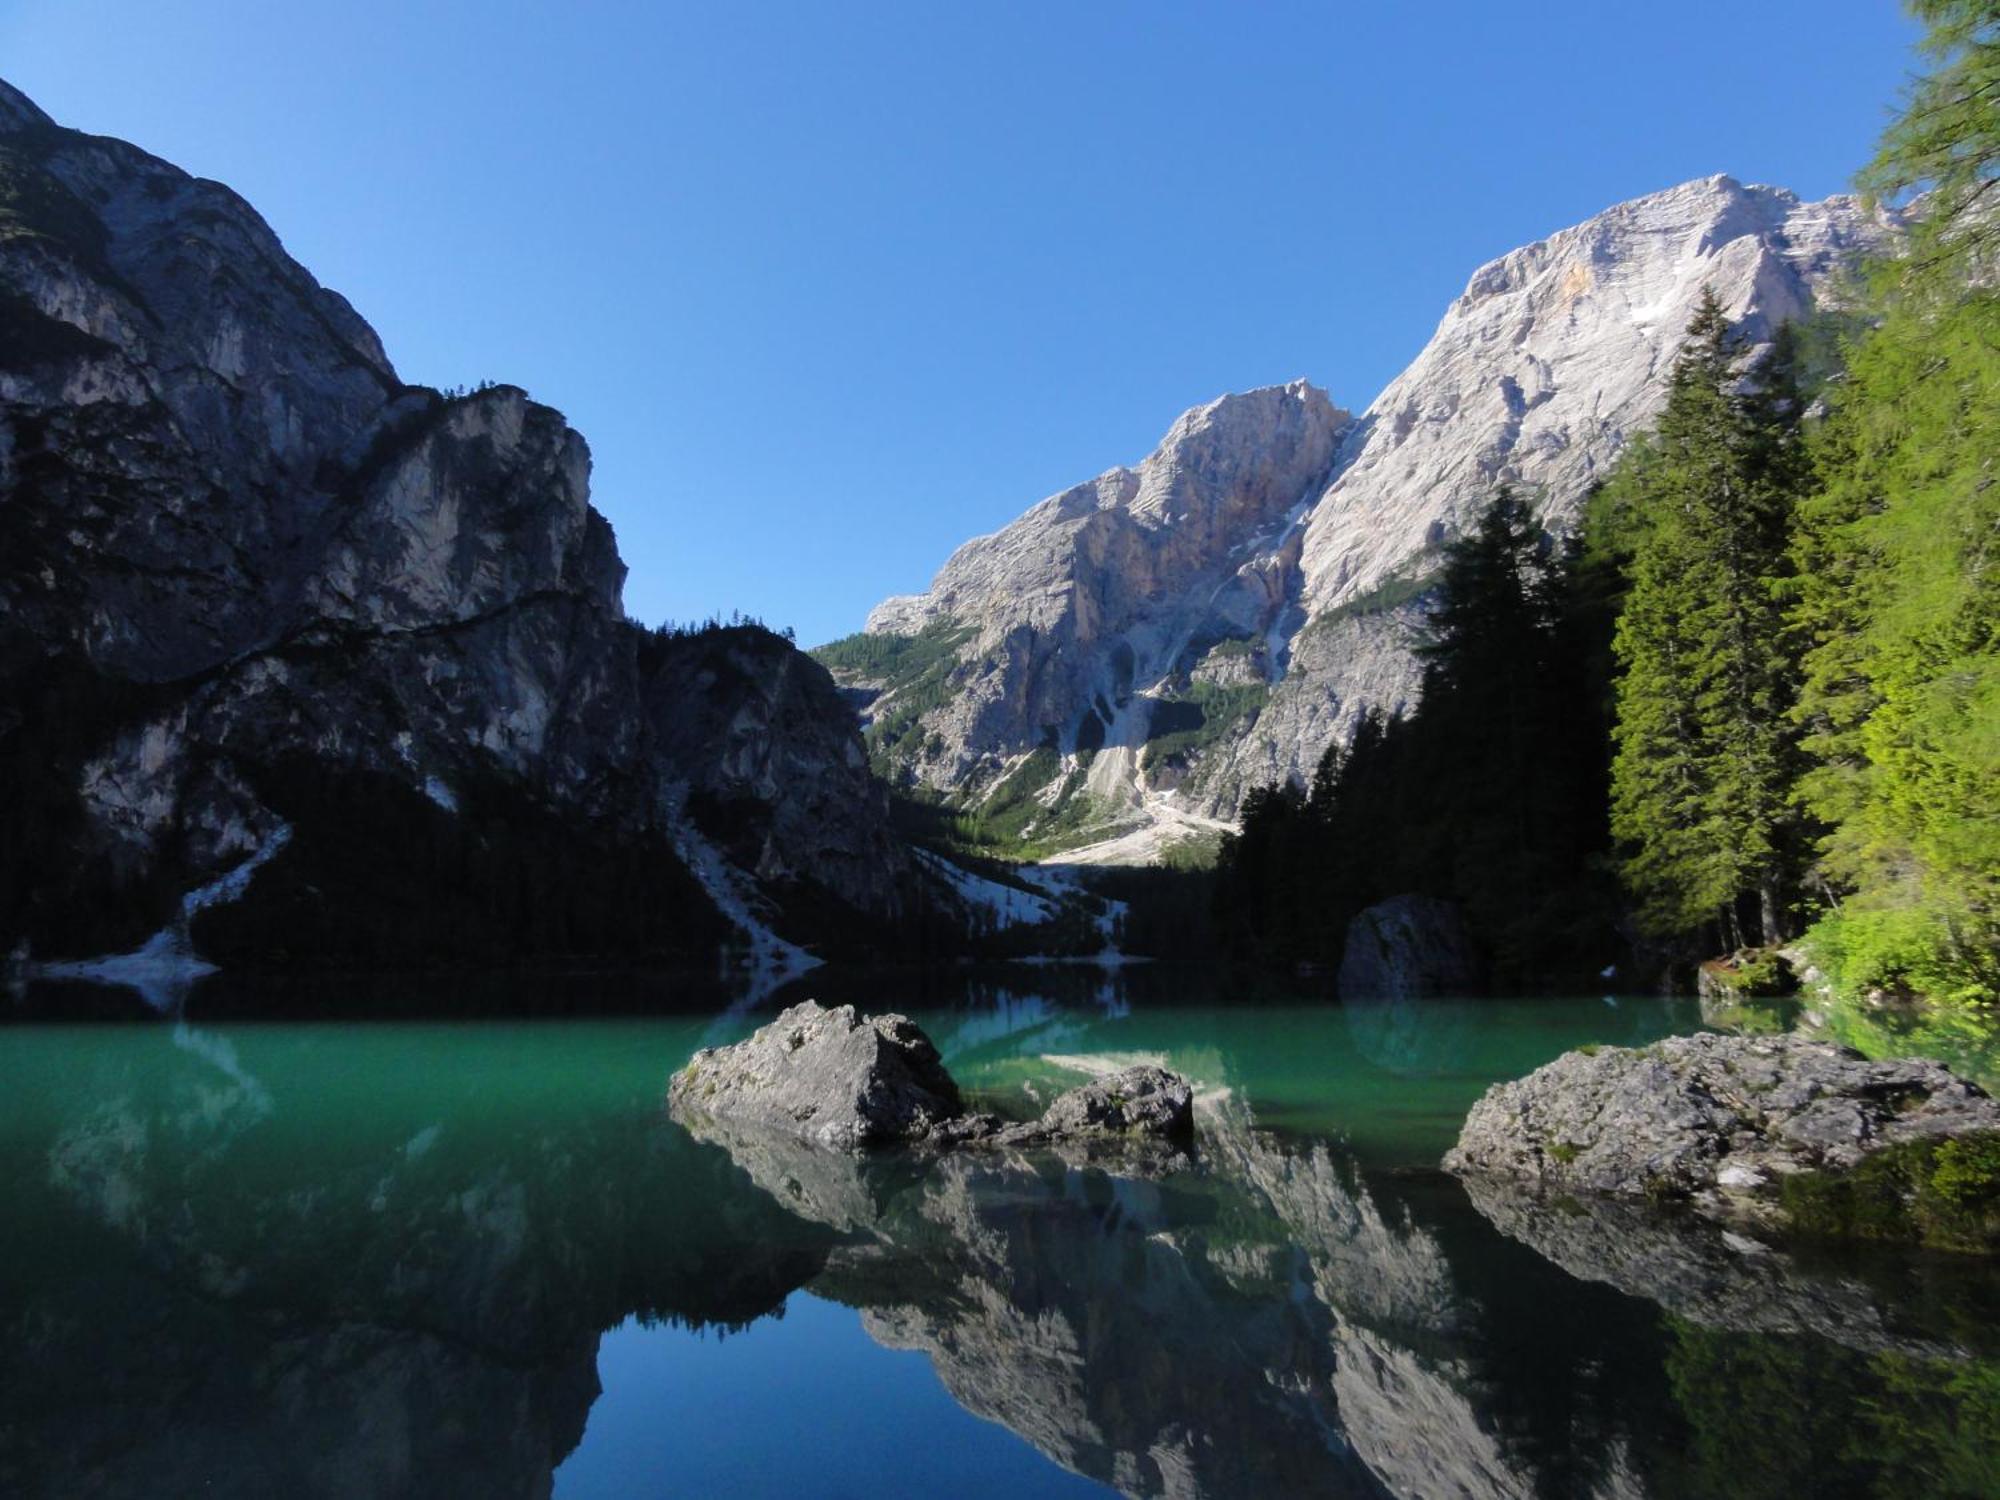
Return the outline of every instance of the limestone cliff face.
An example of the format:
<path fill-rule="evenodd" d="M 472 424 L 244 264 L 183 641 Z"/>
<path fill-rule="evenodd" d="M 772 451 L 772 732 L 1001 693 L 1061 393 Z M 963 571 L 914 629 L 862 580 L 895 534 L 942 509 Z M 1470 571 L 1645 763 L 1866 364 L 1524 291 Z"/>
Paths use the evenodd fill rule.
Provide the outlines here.
<path fill-rule="evenodd" d="M 297 264 L 248 204 L 127 144 L 65 130 L 0 83 L 0 755 L 10 770 L 0 891 L 0 948 L 26 939 L 38 954 L 103 952 L 199 915 L 190 892 L 264 851 L 275 861 L 250 889 L 292 893 L 291 922 L 310 908 L 353 918 L 353 957 L 420 957 L 423 945 L 373 945 L 369 923 L 396 920 L 365 866 L 418 867 L 416 891 L 469 890 L 463 922 L 446 921 L 430 957 L 590 952 L 707 954 L 732 925 L 716 909 L 717 869 L 684 855 L 714 794 L 728 802 L 727 842 L 750 879 L 780 877 L 879 919 L 894 917 L 912 868 L 888 830 L 849 712 L 822 671 L 772 635 L 654 638 L 623 619 L 623 568 L 608 522 L 589 504 L 589 450 L 559 414 L 506 385 L 453 396 L 402 384 L 369 326 Z M 233 917 L 232 955 L 267 957 L 268 938 Z M 505 895 L 501 859 L 534 864 Z"/>
<path fill-rule="evenodd" d="M 1087 783 L 1108 804 L 1230 817 L 1249 788 L 1306 775 L 1369 706 L 1395 711 L 1413 700 L 1419 677 L 1411 652 L 1440 550 L 1503 482 L 1528 489 L 1552 530 L 1572 527 L 1589 486 L 1660 410 L 1662 383 L 1703 286 L 1712 286 L 1752 341 L 1826 301 L 1859 255 L 1888 245 L 1898 226 L 1845 196 L 1807 204 L 1788 192 L 1713 176 L 1630 202 L 1481 267 L 1415 362 L 1354 421 L 1304 383 L 1222 399 L 1185 415 L 1146 462 L 1039 504 L 1006 529 L 960 548 L 924 595 L 888 600 L 868 616 L 868 632 L 907 635 L 949 618 L 962 634 L 952 672 L 913 695 L 892 681 L 874 706 L 881 757 L 911 779 L 968 793 L 1042 743 L 1092 760 Z M 1249 674 L 1232 694 L 1215 691 L 1213 654 L 1222 650 Z M 1232 504 L 1178 504 L 1151 496 L 1228 495 Z"/>
<path fill-rule="evenodd" d="M 966 544 L 949 560 L 926 595 L 887 600 L 868 617 L 869 633 L 907 634 L 950 623 L 972 629 L 960 655 L 967 664 L 947 701 L 924 716 L 936 744 L 917 747 L 911 762 L 924 780 L 941 786 L 996 772 L 1014 755 L 1047 743 L 1066 755 L 1103 748 L 1130 756 L 1143 741 L 1146 695 L 1163 676 L 1230 636 L 1261 640 L 1281 626 L 1288 603 L 1285 577 L 1306 503 L 1326 480 L 1350 418 L 1315 388 L 1300 382 L 1221 399 L 1182 415 L 1153 454 L 1135 468 L 1118 468 L 1041 503 L 1005 530 Z"/>

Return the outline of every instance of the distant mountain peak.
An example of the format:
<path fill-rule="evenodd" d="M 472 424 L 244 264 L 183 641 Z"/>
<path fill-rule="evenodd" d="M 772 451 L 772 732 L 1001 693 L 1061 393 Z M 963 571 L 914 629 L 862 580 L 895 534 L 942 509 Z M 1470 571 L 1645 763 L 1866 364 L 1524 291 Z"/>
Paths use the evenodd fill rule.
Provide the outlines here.
<path fill-rule="evenodd" d="M 1137 818 L 1231 816 L 1249 788 L 1304 776 L 1369 706 L 1396 711 L 1412 701 L 1418 677 L 1411 649 L 1420 593 L 1443 545 L 1503 482 L 1534 492 L 1549 525 L 1572 525 L 1588 487 L 1659 410 L 1662 377 L 1704 287 L 1712 287 L 1753 340 L 1824 301 L 1859 258 L 1892 242 L 1898 220 L 1846 196 L 1805 203 L 1790 191 L 1713 174 L 1636 198 L 1486 262 L 1473 273 L 1416 359 L 1355 419 L 1306 380 L 1220 397 L 1182 413 L 1150 457 L 1041 502 L 1008 526 L 955 551 L 925 593 L 887 600 L 868 615 L 868 632 L 906 635 L 948 622 L 964 636 L 952 671 L 926 677 L 920 706 L 891 686 L 876 705 L 875 754 L 891 773 L 977 802 L 1045 750 L 1059 757 L 1037 795 L 1056 809 L 1087 788 L 1103 815 L 1069 815 L 1075 838 L 1090 839 Z"/>

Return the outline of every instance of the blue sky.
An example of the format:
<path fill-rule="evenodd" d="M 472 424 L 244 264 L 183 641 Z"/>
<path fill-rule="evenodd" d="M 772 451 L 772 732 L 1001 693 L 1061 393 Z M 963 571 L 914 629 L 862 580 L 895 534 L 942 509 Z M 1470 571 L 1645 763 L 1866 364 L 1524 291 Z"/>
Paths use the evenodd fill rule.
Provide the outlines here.
<path fill-rule="evenodd" d="M 562 409 L 592 444 L 597 502 L 615 524 L 628 566 L 627 608 L 649 622 L 743 609 L 814 643 L 854 629 L 877 597 L 921 588 L 952 547 L 1057 490 L 1146 453 L 1181 409 L 1224 392 L 1306 376 L 1357 410 L 1416 352 L 1477 264 L 1627 198 L 1717 170 L 1818 196 L 1845 188 L 1909 71 L 1915 30 L 1891 0 L 1676 0 L 1672 3 L 1121 3 L 706 5 L 423 0 L 0 0 L 0 71 L 66 124 L 130 139 L 251 199 L 301 260 L 376 325 L 405 378 L 441 385 L 507 379 Z"/>

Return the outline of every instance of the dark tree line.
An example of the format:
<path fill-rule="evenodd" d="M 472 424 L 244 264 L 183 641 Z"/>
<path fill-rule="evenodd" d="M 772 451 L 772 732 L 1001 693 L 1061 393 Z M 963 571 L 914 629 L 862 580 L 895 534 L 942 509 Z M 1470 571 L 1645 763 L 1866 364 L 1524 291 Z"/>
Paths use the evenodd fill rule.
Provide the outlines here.
<path fill-rule="evenodd" d="M 1466 536 L 1448 548 L 1429 624 L 1420 705 L 1406 718 L 1365 717 L 1350 743 L 1329 748 L 1308 789 L 1286 787 L 1255 792 L 1244 808 L 1241 834 L 1225 846 L 1218 876 L 1218 924 L 1224 943 L 1239 957 L 1330 966 L 1338 962 L 1348 922 L 1362 908 L 1398 893 L 1419 892 L 1457 901 L 1490 962 L 1495 984 L 1512 988 L 1557 982 L 1603 965 L 1613 948 L 1612 915 L 1601 870 L 1605 833 L 1604 610 L 1578 551 L 1546 535 L 1522 496 L 1503 489 Z"/>

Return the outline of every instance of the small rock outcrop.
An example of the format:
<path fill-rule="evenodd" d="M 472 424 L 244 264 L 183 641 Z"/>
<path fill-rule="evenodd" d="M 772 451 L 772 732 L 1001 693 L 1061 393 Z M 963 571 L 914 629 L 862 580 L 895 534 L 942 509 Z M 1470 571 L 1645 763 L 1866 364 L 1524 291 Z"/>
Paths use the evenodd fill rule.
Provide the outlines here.
<path fill-rule="evenodd" d="M 1795 1036 L 1749 1037 L 1701 1034 L 1667 1039 L 1642 1049 L 1608 1048 L 1572 1051 L 1517 1081 L 1496 1085 L 1474 1106 L 1444 1166 L 1460 1176 L 1509 1179 L 1547 1190 L 1686 1202 L 1704 1213 L 1771 1225 L 1968 1245 L 1965 1240 L 1996 1207 L 1988 1159 L 2000 1155 L 2000 1104 L 1934 1060 L 1870 1061 L 1848 1048 Z"/>
<path fill-rule="evenodd" d="M 1421 894 L 1398 895 L 1361 911 L 1349 923 L 1337 981 L 1342 998 L 1403 998 L 1476 993 L 1482 985 L 1482 966 L 1456 904 Z"/>
<path fill-rule="evenodd" d="M 702 1049 L 669 1081 L 668 1104 L 673 1117 L 700 1130 L 717 1124 L 774 1130 L 843 1152 L 896 1142 L 946 1146 L 977 1142 L 1023 1147 L 1129 1137 L 1184 1140 L 1192 1133 L 1192 1089 L 1186 1080 L 1159 1066 L 1139 1064 L 1059 1094 L 1036 1121 L 1008 1123 L 990 1114 L 969 1112 L 929 1036 L 901 1014 L 862 1016 L 851 1004 L 826 1009 L 810 999 L 789 1009 L 744 1041 L 727 1047 Z"/>
<path fill-rule="evenodd" d="M 933 1043 L 920 1029 L 899 1014 L 864 1017 L 849 1005 L 826 1009 L 809 1000 L 789 1009 L 740 1044 L 699 1051 L 669 1083 L 668 1101 L 673 1114 L 731 1120 L 780 1128 L 837 1150 L 926 1139 L 965 1115 L 963 1102 Z"/>
<path fill-rule="evenodd" d="M 1141 1064 L 1110 1074 L 1057 1096 L 1038 1121 L 1010 1128 L 1001 1134 L 1009 1141 L 1133 1135 L 1183 1137 L 1192 1130 L 1192 1089 L 1184 1078 L 1156 1065 Z"/>

